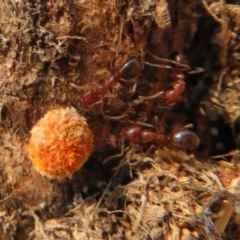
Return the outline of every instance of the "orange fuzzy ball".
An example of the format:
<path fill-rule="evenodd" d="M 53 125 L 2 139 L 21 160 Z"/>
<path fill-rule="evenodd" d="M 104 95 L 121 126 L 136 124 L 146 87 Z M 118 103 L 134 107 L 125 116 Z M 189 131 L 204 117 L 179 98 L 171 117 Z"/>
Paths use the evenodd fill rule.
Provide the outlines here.
<path fill-rule="evenodd" d="M 32 128 L 28 146 L 29 156 L 34 166 L 40 173 L 49 177 L 50 178 L 62 178 L 70 176 L 82 166 L 88 158 L 93 148 L 93 137 L 85 118 L 79 115 L 75 109 L 69 107 L 64 109 L 62 108 L 52 110 L 46 113 L 44 117 L 40 119 L 36 125 Z"/>

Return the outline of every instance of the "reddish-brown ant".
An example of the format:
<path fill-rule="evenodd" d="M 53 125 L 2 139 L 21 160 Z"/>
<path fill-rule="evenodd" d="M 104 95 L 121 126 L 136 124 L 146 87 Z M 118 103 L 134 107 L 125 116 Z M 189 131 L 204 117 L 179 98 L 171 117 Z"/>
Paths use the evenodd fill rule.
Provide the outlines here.
<path fill-rule="evenodd" d="M 92 105 L 100 100 L 102 96 L 106 94 L 108 90 L 112 87 L 122 79 L 128 80 L 137 76 L 142 72 L 143 67 L 138 57 L 131 57 L 123 64 L 119 71 L 116 71 L 110 74 L 109 78 L 102 82 L 98 84 L 96 88 L 93 88 L 85 92 L 80 98 L 82 105 L 86 107 Z M 140 96 L 139 98 L 144 100 L 148 100 L 156 98 L 159 98 L 163 100 L 167 106 L 178 101 L 181 94 L 185 88 L 184 76 L 183 71 L 191 69 L 187 66 L 185 58 L 183 54 L 177 54 L 174 60 L 165 59 L 154 57 L 162 61 L 167 62 L 172 64 L 172 66 L 167 66 L 145 62 L 144 63 L 151 66 L 163 68 L 172 69 L 173 71 L 173 81 L 172 85 L 173 89 L 166 91 L 167 92 L 162 91 L 152 96 Z"/>
<path fill-rule="evenodd" d="M 122 78 L 128 80 L 135 77 L 139 75 L 142 70 L 142 67 L 140 62 L 138 58 L 136 57 L 131 57 L 123 64 L 119 71 L 111 74 L 108 79 L 98 84 L 96 88 L 91 89 L 87 91 L 81 96 L 80 100 L 83 106 L 89 106 L 99 101 L 103 95 L 107 93 L 107 91 L 117 83 L 118 83 L 120 78 Z"/>
<path fill-rule="evenodd" d="M 197 135 L 192 131 L 193 125 L 189 124 L 185 126 L 177 132 L 171 137 L 169 137 L 163 134 L 157 133 L 152 130 L 146 129 L 142 129 L 141 125 L 129 125 L 123 128 L 120 134 L 122 138 L 122 147 L 121 154 L 117 154 L 109 157 L 104 160 L 103 164 L 107 163 L 110 160 L 116 157 L 120 157 L 123 155 L 124 149 L 124 140 L 134 144 L 149 143 L 156 143 L 173 149 L 182 150 L 192 150 L 198 147 L 199 143 L 199 139 Z"/>
<path fill-rule="evenodd" d="M 192 130 L 192 124 L 189 124 L 184 127 L 174 134 L 175 135 L 171 138 L 163 134 L 156 133 L 151 130 L 144 130 L 139 126 L 135 125 L 131 125 L 123 128 L 121 132 L 121 135 L 123 139 L 135 144 L 146 143 L 150 142 L 160 144 L 165 146 L 179 149 L 188 150 L 194 149 L 198 146 L 199 142 L 199 138 L 197 136 Z"/>
<path fill-rule="evenodd" d="M 161 100 L 164 104 L 169 105 L 173 104 L 179 101 L 180 97 L 180 95 L 184 92 L 185 88 L 185 83 L 184 79 L 185 79 L 183 72 L 184 71 L 190 70 L 190 67 L 186 64 L 186 60 L 184 55 L 182 53 L 178 53 L 175 57 L 173 61 L 160 58 L 157 58 L 157 57 L 153 55 L 156 59 L 163 61 L 167 61 L 171 63 L 172 63 L 173 67 L 166 66 L 166 68 L 171 68 L 172 70 L 173 81 L 171 85 L 172 85 L 172 89 L 171 89 L 167 91 L 161 91 L 153 95 L 149 96 L 139 96 L 139 99 L 145 100 L 149 100 L 157 98 Z M 164 66 L 160 65 L 147 63 L 149 65 L 162 68 Z"/>

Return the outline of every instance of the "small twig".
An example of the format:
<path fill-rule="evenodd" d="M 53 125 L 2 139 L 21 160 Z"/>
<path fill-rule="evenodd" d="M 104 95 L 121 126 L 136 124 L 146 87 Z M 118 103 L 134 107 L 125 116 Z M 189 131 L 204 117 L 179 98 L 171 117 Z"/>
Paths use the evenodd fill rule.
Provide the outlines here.
<path fill-rule="evenodd" d="M 35 222 L 35 236 L 38 237 L 40 237 L 36 235 L 36 229 L 38 229 L 39 233 L 40 233 L 42 238 L 45 240 L 49 240 L 49 239 L 46 233 L 45 232 L 43 227 L 40 221 L 38 216 L 33 212 L 32 214 L 34 218 Z"/>
<path fill-rule="evenodd" d="M 71 36 L 65 35 L 67 36 L 62 36 L 55 38 L 58 40 L 64 39 L 64 41 L 67 39 L 75 39 L 82 40 L 86 42 L 88 42 L 88 40 L 86 38 L 78 36 Z"/>
<path fill-rule="evenodd" d="M 220 93 L 221 89 L 223 78 L 226 74 L 228 69 L 229 68 L 225 68 L 221 70 L 220 75 L 218 80 L 217 91 L 219 91 Z"/>
<path fill-rule="evenodd" d="M 3 1 L 9 10 L 10 13 L 13 18 L 17 21 L 23 24 L 24 24 L 28 21 L 24 19 L 21 19 L 16 16 L 15 15 L 12 11 L 10 6 L 7 1 L 8 0 L 4 1 L 4 0 Z M 16 6 L 14 1 L 11 2 L 13 3 L 15 9 L 16 11 Z"/>
<path fill-rule="evenodd" d="M 144 193 L 141 197 L 141 202 L 142 202 L 141 206 L 139 210 L 139 214 L 138 215 L 135 223 L 133 227 L 133 230 L 132 230 L 134 234 L 137 233 L 138 229 L 139 231 L 140 224 L 142 220 L 143 215 L 146 205 L 147 201 L 146 192 L 146 185 L 145 183 Z"/>
<path fill-rule="evenodd" d="M 112 184 L 115 177 L 118 173 L 122 166 L 123 161 L 124 163 L 125 158 L 125 156 L 120 162 L 120 163 L 112 177 L 102 194 L 96 205 L 93 210 L 92 214 L 90 215 L 89 220 L 84 228 L 84 231 L 87 232 L 89 226 L 92 221 L 97 210 L 101 204 L 104 198 Z"/>
<path fill-rule="evenodd" d="M 226 67 L 227 63 L 227 49 L 226 45 L 229 40 L 229 38 L 228 21 L 227 13 L 226 2 L 225 0 L 219 0 L 220 2 L 220 12 L 221 18 L 218 18 L 213 11 L 207 4 L 205 0 L 202 0 L 202 3 L 204 7 L 209 14 L 209 15 L 213 17 L 214 20 L 221 24 L 221 28 L 222 44 L 221 49 L 219 55 L 219 61 L 222 67 Z M 227 38 L 227 42 L 226 40 Z"/>
<path fill-rule="evenodd" d="M 221 25 L 222 21 L 222 20 L 215 15 L 212 11 L 207 4 L 205 0 L 201 0 L 203 5 L 205 9 L 208 13 L 215 21 L 220 23 Z"/>
<path fill-rule="evenodd" d="M 105 164 L 109 161 L 115 158 L 122 157 L 124 154 L 125 145 L 124 147 L 125 143 L 124 145 L 124 140 L 122 137 L 121 142 L 121 153 L 109 156 L 110 157 L 105 158 L 102 162 L 102 164 Z"/>
<path fill-rule="evenodd" d="M 224 40 L 227 39 L 228 33 L 228 21 L 227 14 L 225 6 L 226 6 L 226 1 L 224 0 L 220 0 L 221 8 L 221 23 L 222 33 L 224 37 Z M 227 51 L 226 44 L 224 41 L 224 46 L 223 46 L 219 55 L 220 55 L 220 62 L 224 68 L 227 64 Z"/>
<path fill-rule="evenodd" d="M 233 150 L 235 151 L 231 151 L 231 152 L 226 154 L 218 155 L 211 157 L 211 159 L 216 159 L 228 157 L 233 156 L 237 154 L 239 155 L 239 150 Z"/>

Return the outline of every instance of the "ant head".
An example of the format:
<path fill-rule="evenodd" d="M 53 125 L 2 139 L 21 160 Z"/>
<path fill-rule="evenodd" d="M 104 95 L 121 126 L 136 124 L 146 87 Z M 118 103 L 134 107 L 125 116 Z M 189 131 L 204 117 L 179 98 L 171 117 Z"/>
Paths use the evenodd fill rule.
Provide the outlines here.
<path fill-rule="evenodd" d="M 181 52 L 172 52 L 169 57 L 169 59 L 171 59 L 173 61 L 172 66 L 173 68 L 181 70 L 189 70 L 189 64 L 185 55 Z"/>
<path fill-rule="evenodd" d="M 128 80 L 137 76 L 140 75 L 140 74 L 142 70 L 142 65 L 138 57 L 133 56 L 126 61 L 125 62 L 120 69 L 119 72 L 120 77 L 126 80 Z"/>

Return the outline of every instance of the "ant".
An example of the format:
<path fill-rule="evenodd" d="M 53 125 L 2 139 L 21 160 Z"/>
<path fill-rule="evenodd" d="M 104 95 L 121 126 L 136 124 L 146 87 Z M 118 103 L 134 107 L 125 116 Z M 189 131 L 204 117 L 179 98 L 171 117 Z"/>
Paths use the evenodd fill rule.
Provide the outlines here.
<path fill-rule="evenodd" d="M 94 104 L 100 101 L 101 97 L 107 93 L 107 91 L 122 79 L 129 80 L 140 75 L 143 69 L 143 66 L 141 62 L 138 57 L 133 56 L 126 61 L 122 66 L 119 71 L 116 71 L 110 74 L 109 78 L 104 81 L 99 83 L 96 88 L 93 88 L 85 92 L 80 98 L 82 105 L 86 107 Z M 166 62 L 170 63 L 174 66 L 168 66 L 156 64 L 149 63 L 144 60 L 144 63 L 151 66 L 169 69 L 173 69 L 173 83 L 172 85 L 173 89 L 165 92 L 162 91 L 152 96 L 139 96 L 139 98 L 144 100 L 148 100 L 161 97 L 162 100 L 168 105 L 178 102 L 180 94 L 185 90 L 185 84 L 183 71 L 191 69 L 186 64 L 185 56 L 181 53 L 176 55 L 174 60 L 165 59 L 159 58 L 153 55 L 156 59 Z"/>
<path fill-rule="evenodd" d="M 120 157 L 123 155 L 124 149 L 124 140 L 129 142 L 133 144 L 150 143 L 156 143 L 173 149 L 182 150 L 192 150 L 198 147 L 200 141 L 199 140 L 198 136 L 192 131 L 193 125 L 191 124 L 186 125 L 173 135 L 171 138 L 165 135 L 160 133 L 156 133 L 152 130 L 145 130 L 137 124 L 133 124 L 122 128 L 122 130 L 120 134 L 122 139 L 122 146 L 121 153 L 106 158 L 103 162 L 103 164 L 105 164 L 110 160 L 116 157 Z"/>
<path fill-rule="evenodd" d="M 149 96 L 139 96 L 139 99 L 145 100 L 149 100 L 153 99 L 158 98 L 167 105 L 170 105 L 178 102 L 180 98 L 180 95 L 184 92 L 185 88 L 185 77 L 183 73 L 184 71 L 188 71 L 191 69 L 190 68 L 187 64 L 187 62 L 185 56 L 181 53 L 179 53 L 175 54 L 174 60 L 168 60 L 160 58 L 157 57 L 150 53 L 152 56 L 159 60 L 164 61 L 170 62 L 172 65 L 172 67 L 168 66 L 165 67 L 168 68 L 172 69 L 172 77 L 173 81 L 171 85 L 172 85 L 172 89 L 171 89 L 167 91 L 161 91 L 153 95 Z M 155 64 L 147 63 L 148 65 L 162 68 L 164 66 Z M 197 73 L 200 71 L 198 70 L 194 71 L 191 72 L 193 73 Z"/>
<path fill-rule="evenodd" d="M 134 125 L 130 125 L 122 129 L 121 134 L 122 138 L 127 141 L 136 144 L 143 143 L 147 143 L 151 142 L 163 145 L 174 148 L 186 150 L 191 150 L 196 148 L 199 144 L 199 139 L 196 134 L 192 131 L 193 126 L 192 124 L 188 124 L 181 129 L 172 136 L 174 137 L 171 138 L 163 134 L 157 133 L 151 130 L 143 130 L 140 126 Z"/>
<path fill-rule="evenodd" d="M 101 97 L 106 94 L 109 89 L 119 82 L 120 78 L 122 78 L 126 80 L 129 80 L 139 75 L 142 70 L 142 66 L 138 58 L 136 57 L 131 57 L 123 64 L 119 71 L 114 72 L 110 74 L 109 78 L 104 81 L 99 83 L 97 87 L 89 90 L 84 93 L 83 94 L 80 99 L 81 102 L 84 107 L 89 106 L 94 104 L 100 101 Z"/>

